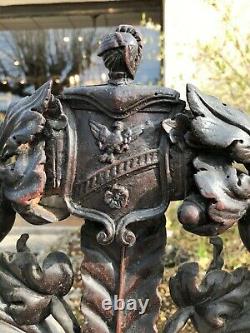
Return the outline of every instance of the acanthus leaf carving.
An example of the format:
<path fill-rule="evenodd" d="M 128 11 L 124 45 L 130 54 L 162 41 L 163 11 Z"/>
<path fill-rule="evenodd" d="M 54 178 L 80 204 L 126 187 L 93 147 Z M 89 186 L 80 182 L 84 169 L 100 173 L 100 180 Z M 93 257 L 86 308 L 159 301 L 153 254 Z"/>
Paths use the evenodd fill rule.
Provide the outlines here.
<path fill-rule="evenodd" d="M 52 81 L 48 81 L 31 95 L 22 99 L 14 104 L 10 105 L 0 129 L 0 172 L 2 199 L 4 202 L 9 201 L 14 209 L 24 217 L 29 222 L 35 224 L 41 224 L 55 222 L 68 216 L 68 212 L 59 213 L 43 204 L 42 200 L 46 185 L 48 181 L 48 173 L 45 166 L 48 161 L 49 150 L 47 146 L 47 135 L 49 130 L 56 132 L 56 136 L 62 136 L 60 130 L 64 129 L 66 125 L 66 118 L 61 112 L 60 102 L 51 93 Z M 56 161 L 58 166 L 56 170 L 57 179 L 55 184 L 60 186 L 62 176 L 60 172 L 62 165 L 62 149 L 57 145 L 55 155 L 51 154 Z M 10 217 L 0 228 L 1 238 L 4 238 L 11 228 L 14 222 Z M 52 137 L 50 146 L 53 146 Z M 4 207 L 1 212 L 5 214 Z"/>
<path fill-rule="evenodd" d="M 217 149 L 220 153 L 231 157 L 231 159 L 241 163 L 250 163 L 250 119 L 247 114 L 222 102 L 218 99 L 212 96 L 208 96 L 201 93 L 198 89 L 191 85 L 187 85 L 187 98 L 193 116 L 190 120 L 190 129 L 186 135 L 187 142 L 192 146 L 204 147 L 209 150 Z"/>
<path fill-rule="evenodd" d="M 224 231 L 240 220 L 244 215 L 249 207 L 250 189 L 250 177 L 244 173 L 239 174 L 235 168 L 231 165 L 229 161 L 222 157 L 215 157 L 210 155 L 204 156 L 201 155 L 193 161 L 196 172 L 194 178 L 197 188 L 201 195 L 193 195 L 187 197 L 179 209 L 179 220 L 184 224 L 185 229 L 201 235 L 216 235 Z"/>
<path fill-rule="evenodd" d="M 30 144 L 34 141 L 36 136 L 43 131 L 45 124 L 45 119 L 43 115 L 47 110 L 51 96 L 51 88 L 52 82 L 50 81 L 41 86 L 33 95 L 24 98 L 14 104 L 11 104 L 6 114 L 6 117 L 1 125 L 0 140 L 0 147 L 1 161 L 3 162 L 14 155 L 18 155 L 19 151 L 23 149 L 22 145 Z"/>
<path fill-rule="evenodd" d="M 46 181 L 46 177 L 44 169 L 45 159 L 46 161 L 44 149 L 45 143 L 42 137 L 42 132 L 45 126 L 46 120 L 44 116 L 48 108 L 51 97 L 51 82 L 49 81 L 42 86 L 32 95 L 21 100 L 10 106 L 5 118 L 1 126 L 0 135 L 0 176 L 2 183 L 2 190 L 3 196 L 11 202 L 15 209 L 27 215 L 42 216 L 42 209 L 38 204 L 44 189 Z M 48 220 L 54 220 L 52 216 L 47 216 Z M 29 213 L 32 209 L 32 214 Z"/>
<path fill-rule="evenodd" d="M 32 254 L 26 244 L 29 237 L 27 234 L 23 234 L 17 242 L 17 253 L 13 253 L 5 252 L 0 254 L 0 282 L 1 286 L 0 297 L 0 328 L 4 328 L 8 327 L 10 333 L 18 332 L 33 333 L 37 332 L 42 333 L 62 332 L 67 333 L 80 333 L 80 328 L 75 318 L 63 298 L 69 291 L 73 283 L 73 276 L 74 276 L 69 258 L 63 252 L 52 252 L 45 258 L 41 266 L 38 262 L 36 256 Z"/>
<path fill-rule="evenodd" d="M 247 224 L 239 222 L 243 219 L 249 208 L 250 178 L 246 171 L 239 169 L 232 162 L 244 163 L 245 169 L 247 171 L 249 165 L 250 147 L 250 120 L 249 116 L 238 110 L 221 102 L 217 98 L 205 95 L 192 85 L 187 85 L 187 99 L 191 110 L 175 116 L 174 126 L 166 124 L 164 128 L 170 134 L 170 138 L 174 144 L 185 146 L 193 152 L 193 185 L 191 185 L 185 199 L 178 212 L 180 222 L 181 222 L 186 230 L 204 236 L 213 236 L 223 232 L 230 227 L 236 222 L 240 223 L 242 229 L 246 230 Z M 246 243 L 247 237 L 243 237 Z"/>
<path fill-rule="evenodd" d="M 226 271 L 222 270 L 223 260 L 221 256 L 222 242 L 221 238 L 212 238 L 211 242 L 214 246 L 214 258 L 209 268 L 201 282 L 199 278 L 199 267 L 197 263 L 187 263 L 182 265 L 175 276 L 171 278 L 169 283 L 171 295 L 178 308 L 177 312 L 169 319 L 163 333 L 178 333 L 183 329 L 190 318 L 198 333 L 227 333 L 248 332 L 250 327 L 249 316 L 250 286 L 250 272 L 245 268 L 238 268 L 230 273 Z"/>

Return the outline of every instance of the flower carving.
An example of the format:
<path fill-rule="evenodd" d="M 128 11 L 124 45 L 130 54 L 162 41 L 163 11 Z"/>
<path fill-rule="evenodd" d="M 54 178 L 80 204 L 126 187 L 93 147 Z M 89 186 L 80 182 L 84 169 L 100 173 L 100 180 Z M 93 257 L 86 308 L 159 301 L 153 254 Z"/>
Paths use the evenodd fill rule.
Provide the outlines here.
<path fill-rule="evenodd" d="M 115 209 L 119 209 L 123 208 L 127 206 L 129 201 L 129 191 L 123 186 L 122 186 L 115 184 L 111 189 L 106 191 L 105 193 L 104 200 L 106 204 L 110 206 L 110 208 Z"/>

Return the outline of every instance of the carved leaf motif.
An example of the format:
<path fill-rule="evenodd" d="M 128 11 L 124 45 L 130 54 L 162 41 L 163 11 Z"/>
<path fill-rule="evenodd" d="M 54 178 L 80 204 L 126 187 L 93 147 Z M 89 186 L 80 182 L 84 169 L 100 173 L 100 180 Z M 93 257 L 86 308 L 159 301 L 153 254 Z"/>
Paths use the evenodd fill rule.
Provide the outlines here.
<path fill-rule="evenodd" d="M 134 246 L 125 248 L 115 242 L 106 246 L 99 245 L 96 241 L 96 225 L 87 221 L 82 231 L 82 249 L 84 253 L 84 259 L 82 265 L 83 295 L 82 304 L 81 308 L 85 319 L 82 332 L 101 333 L 113 333 L 156 332 L 155 322 L 157 317 L 160 305 L 160 300 L 157 291 L 157 287 L 160 281 L 163 271 L 163 264 L 160 259 L 164 253 L 165 243 L 165 220 L 163 217 L 162 220 L 147 222 L 148 227 L 141 221 L 140 228 L 133 230 L 136 234 L 137 240 Z M 141 299 L 143 303 L 149 298 L 149 303 L 144 314 L 139 314 L 140 309 L 137 303 L 137 310 L 114 311 L 114 307 L 104 310 L 102 302 L 105 300 L 113 302 L 115 295 L 126 302 L 130 299 Z"/>
<path fill-rule="evenodd" d="M 0 129 L 0 150 L 1 160 L 5 160 L 9 157 L 16 153 L 21 145 L 33 141 L 34 137 L 43 130 L 45 123 L 45 119 L 42 114 L 47 110 L 48 105 L 51 95 L 51 80 L 42 86 L 32 95 L 24 98 L 9 107 L 4 121 Z"/>
<path fill-rule="evenodd" d="M 221 102 L 217 98 L 205 95 L 192 85 L 187 85 L 187 97 L 191 112 L 184 131 L 181 131 L 188 146 L 191 147 L 196 157 L 193 162 L 196 172 L 194 175 L 194 179 L 201 196 L 196 194 L 187 197 L 179 210 L 179 218 L 185 229 L 194 233 L 201 235 L 213 236 L 224 231 L 236 222 L 240 221 L 246 213 L 249 208 L 250 190 L 250 179 L 249 175 L 236 169 L 232 164 L 234 161 L 245 164 L 246 169 L 249 169 L 250 155 L 250 117 L 241 111 L 236 109 Z M 245 220 L 240 225 L 240 230 L 247 230 L 248 228 Z M 247 237 L 244 237 L 244 232 L 241 232 L 244 244 L 248 244 Z M 174 131 L 166 125 L 166 128 L 170 133 Z M 207 152 L 207 156 L 202 152 L 205 148 Z M 183 120 L 183 116 L 180 114 L 178 119 Z M 196 188 L 192 188 L 192 192 L 195 192 Z M 179 130 L 182 127 L 177 126 Z"/>
<path fill-rule="evenodd" d="M 5 198 L 11 201 L 14 205 L 24 207 L 31 207 L 35 209 L 45 185 L 46 179 L 44 168 L 45 159 L 44 148 L 44 141 L 38 140 L 37 135 L 39 136 L 45 125 L 45 119 L 42 113 L 46 112 L 51 94 L 51 82 L 47 82 L 32 95 L 21 100 L 10 106 L 6 114 L 4 121 L 1 125 L 0 132 L 0 178 L 2 182 L 2 200 L 6 202 Z M 12 219 L 5 219 L 0 227 L 1 239 L 3 239 L 10 230 L 14 222 L 14 213 L 8 208 L 11 213 Z M 1 213 L 6 214 L 5 209 L 3 208 Z M 33 143 L 36 138 L 36 144 Z"/>
<path fill-rule="evenodd" d="M 175 277 L 171 278 L 170 283 L 170 289 L 171 295 L 176 305 L 180 308 L 167 324 L 164 333 L 175 333 L 180 332 L 189 318 L 191 319 L 195 327 L 199 333 L 227 333 L 248 332 L 250 328 L 249 312 L 250 292 L 250 272 L 244 268 L 237 269 L 231 273 L 221 270 L 221 261 L 219 260 L 221 250 L 214 250 L 214 260 L 205 276 L 201 282 L 199 278 L 199 267 L 197 263 L 188 263 L 181 266 L 178 271 Z M 216 247 L 220 246 L 220 242 L 213 242 Z"/>
<path fill-rule="evenodd" d="M 191 85 L 187 85 L 187 97 L 189 105 L 194 117 L 190 122 L 190 131 L 187 135 L 187 142 L 191 145 L 204 146 L 204 145 L 211 149 L 217 148 L 224 151 L 221 152 L 227 155 L 229 151 L 232 158 L 239 162 L 250 163 L 250 119 L 248 115 L 237 109 L 220 102 L 217 98 L 203 94 L 196 88 Z"/>
<path fill-rule="evenodd" d="M 201 155 L 193 161 L 196 172 L 194 176 L 194 180 L 201 195 L 193 194 L 187 197 L 179 208 L 178 212 L 179 220 L 183 224 L 185 229 L 194 233 L 201 235 L 213 236 L 223 232 L 241 219 L 247 211 L 250 201 L 250 177 L 246 174 L 238 172 L 231 164 L 228 160 L 222 157 L 207 155 Z"/>
<path fill-rule="evenodd" d="M 8 199 L 11 203 L 13 208 L 23 216 L 28 221 L 35 224 L 40 224 L 58 221 L 58 216 L 52 211 L 43 207 L 40 203 L 45 187 L 46 181 L 45 164 L 46 160 L 45 151 L 45 128 L 47 124 L 46 115 L 53 99 L 51 93 L 51 80 L 41 87 L 30 96 L 22 99 L 9 107 L 0 129 L 0 177 L 2 184 L 2 200 Z M 8 233 L 14 223 L 13 219 L 6 219 L 0 226 L 1 240 Z M 58 119 L 58 124 L 62 126 L 62 120 L 59 114 Z M 2 212 L 4 215 L 4 208 Z"/>
<path fill-rule="evenodd" d="M 44 151 L 44 142 L 39 142 L 38 144 L 30 149 L 29 147 L 25 153 L 26 154 L 20 154 L 14 163 L 9 167 L 8 165 L 5 170 L 4 185 L 4 194 L 7 199 L 16 204 L 23 205 L 29 205 L 33 199 L 39 199 L 43 190 L 46 180 L 46 176 L 44 170 L 44 166 L 46 159 Z"/>
<path fill-rule="evenodd" d="M 70 261 L 64 253 L 58 252 L 50 253 L 45 259 L 42 266 L 40 266 L 35 256 L 30 251 L 26 244 L 29 235 L 22 235 L 17 244 L 17 253 L 0 253 L 0 327 L 4 332 L 49 333 L 79 333 L 80 329 L 72 313 L 63 298 L 69 291 L 73 282 L 73 273 Z"/>
<path fill-rule="evenodd" d="M 208 214 L 213 220 L 219 223 L 224 223 L 232 221 L 237 221 L 244 215 L 249 204 L 250 190 L 249 181 L 250 183 L 250 177 L 244 174 L 238 175 L 236 169 L 230 166 L 224 159 L 206 156 L 200 156 L 194 160 L 194 165 L 197 171 L 194 177 L 197 185 L 202 195 L 213 202 L 209 205 Z"/>

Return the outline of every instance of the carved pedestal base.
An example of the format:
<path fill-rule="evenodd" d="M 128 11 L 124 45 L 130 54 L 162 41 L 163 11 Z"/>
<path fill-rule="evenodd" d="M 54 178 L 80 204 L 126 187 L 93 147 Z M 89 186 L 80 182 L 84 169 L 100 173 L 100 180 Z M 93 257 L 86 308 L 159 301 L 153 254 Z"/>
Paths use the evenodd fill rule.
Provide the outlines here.
<path fill-rule="evenodd" d="M 160 306 L 160 300 L 157 289 L 162 277 L 164 267 L 162 259 L 164 252 L 166 240 L 165 216 L 157 220 L 147 221 L 139 224 L 133 227 L 137 240 L 134 246 L 130 247 L 124 247 L 115 242 L 106 246 L 101 245 L 96 241 L 97 227 L 91 221 L 87 221 L 82 229 L 82 250 L 84 254 L 84 259 L 82 265 L 83 293 L 82 304 L 81 308 L 85 319 L 81 333 L 126 333 L 139 333 L 143 332 L 148 333 L 157 332 L 155 325 Z"/>

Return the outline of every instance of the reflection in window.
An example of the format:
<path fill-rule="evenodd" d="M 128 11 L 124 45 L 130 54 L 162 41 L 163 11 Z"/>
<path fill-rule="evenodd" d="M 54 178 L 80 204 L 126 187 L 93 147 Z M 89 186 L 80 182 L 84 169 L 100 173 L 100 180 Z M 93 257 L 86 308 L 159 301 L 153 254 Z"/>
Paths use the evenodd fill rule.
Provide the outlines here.
<path fill-rule="evenodd" d="M 64 87 L 84 85 L 102 84 L 107 81 L 107 73 L 101 60 L 97 55 L 97 51 L 100 39 L 105 34 L 114 30 L 114 28 L 99 28 L 69 29 L 32 30 L 20 31 L 6 31 L 0 32 L 0 110 L 6 110 L 8 104 L 14 100 L 27 95 L 31 93 L 45 82 L 52 78 L 54 82 L 53 88 L 55 94 L 60 93 Z M 160 79 L 160 30 L 152 28 L 138 27 L 144 37 L 144 56 L 136 77 L 136 83 L 145 84 L 157 84 Z"/>

